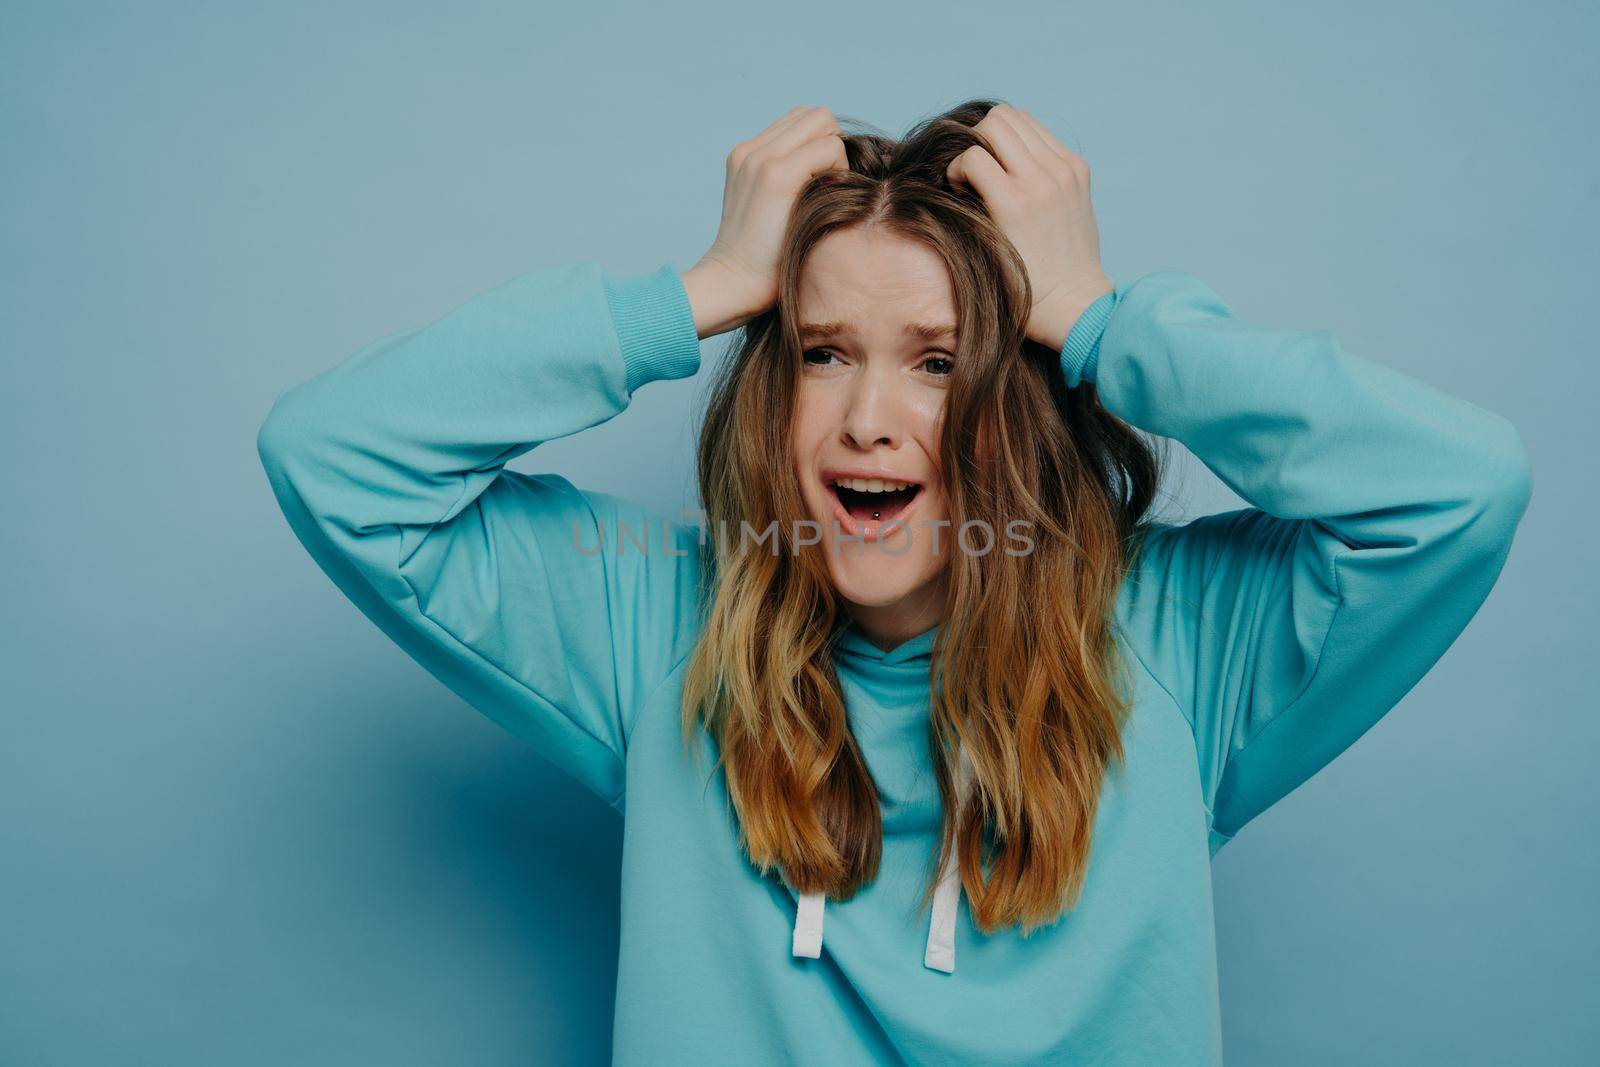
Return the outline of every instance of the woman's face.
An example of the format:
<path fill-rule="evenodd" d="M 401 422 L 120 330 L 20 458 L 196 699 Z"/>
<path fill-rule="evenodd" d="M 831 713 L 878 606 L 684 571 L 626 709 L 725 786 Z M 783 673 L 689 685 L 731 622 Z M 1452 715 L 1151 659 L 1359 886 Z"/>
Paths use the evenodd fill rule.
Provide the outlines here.
<path fill-rule="evenodd" d="M 799 291 L 803 359 L 791 437 L 799 481 L 809 517 L 817 523 L 833 583 L 866 635 L 887 649 L 939 622 L 944 605 L 943 567 L 953 540 L 937 458 L 938 436 L 956 350 L 954 297 L 947 270 L 938 255 L 924 245 L 884 229 L 854 227 L 833 232 L 812 248 L 805 261 Z"/>

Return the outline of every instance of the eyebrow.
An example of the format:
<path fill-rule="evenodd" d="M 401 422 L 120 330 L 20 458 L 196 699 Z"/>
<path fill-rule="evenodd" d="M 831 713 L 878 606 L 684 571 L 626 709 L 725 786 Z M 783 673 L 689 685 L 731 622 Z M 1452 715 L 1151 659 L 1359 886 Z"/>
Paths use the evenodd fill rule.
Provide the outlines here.
<path fill-rule="evenodd" d="M 907 336 L 924 341 L 931 341 L 958 335 L 955 325 L 941 323 L 907 323 L 903 331 Z M 852 335 L 855 330 L 849 323 L 834 321 L 816 323 L 805 323 L 800 326 L 801 338 L 810 339 L 824 337 Z"/>

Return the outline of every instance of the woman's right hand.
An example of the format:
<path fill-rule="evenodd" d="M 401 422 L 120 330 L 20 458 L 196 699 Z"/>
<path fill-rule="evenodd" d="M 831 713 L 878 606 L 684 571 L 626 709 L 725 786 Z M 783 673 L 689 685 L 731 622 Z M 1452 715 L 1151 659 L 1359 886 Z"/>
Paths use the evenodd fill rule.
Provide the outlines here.
<path fill-rule="evenodd" d="M 837 118 L 826 107 L 795 107 L 751 139 L 734 146 L 728 157 L 720 228 L 710 249 L 682 277 L 701 339 L 733 329 L 773 306 L 777 298 L 777 262 L 789 217 L 800 189 L 816 174 L 849 166 Z"/>

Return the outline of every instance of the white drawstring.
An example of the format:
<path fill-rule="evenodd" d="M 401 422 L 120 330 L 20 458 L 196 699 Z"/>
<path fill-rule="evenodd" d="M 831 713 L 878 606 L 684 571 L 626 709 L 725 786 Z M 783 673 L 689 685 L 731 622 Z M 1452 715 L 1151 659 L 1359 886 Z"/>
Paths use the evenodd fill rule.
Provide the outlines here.
<path fill-rule="evenodd" d="M 962 887 L 959 871 L 959 849 L 952 849 L 941 872 L 935 890 L 924 961 L 926 967 L 948 973 L 954 972 L 954 935 Z M 956 823 L 958 827 L 967 796 L 973 771 L 966 749 L 960 751 L 956 811 Z"/>
<path fill-rule="evenodd" d="M 926 967 L 948 973 L 954 972 L 954 935 L 962 889 L 959 873 L 958 850 L 953 850 L 941 871 L 935 890 L 924 961 Z M 819 959 L 821 952 L 826 894 L 819 891 L 799 893 L 792 937 L 792 956 Z M 956 808 L 957 824 L 964 808 L 972 775 L 971 760 L 964 749 L 960 751 Z"/>
<path fill-rule="evenodd" d="M 792 955 L 798 957 L 819 958 L 822 943 L 825 894 L 819 891 L 803 893 L 799 896 L 793 934 Z"/>

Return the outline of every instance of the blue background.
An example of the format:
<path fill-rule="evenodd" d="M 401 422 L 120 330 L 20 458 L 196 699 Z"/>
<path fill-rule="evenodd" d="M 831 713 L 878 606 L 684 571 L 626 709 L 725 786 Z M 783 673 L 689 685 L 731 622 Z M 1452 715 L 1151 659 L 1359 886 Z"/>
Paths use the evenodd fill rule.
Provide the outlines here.
<path fill-rule="evenodd" d="M 1596 766 L 1594 494 L 1600 8 L 1588 3 L 1504 3 L 860 5 L 149 4 L 11 3 L 0 10 L 0 287 L 4 710 L 0 722 L 0 1057 L 17 1064 L 589 1063 L 609 1056 L 620 822 L 611 810 L 474 712 L 387 642 L 314 566 L 279 515 L 255 455 L 255 433 L 277 391 L 528 269 L 585 258 L 626 273 L 693 264 L 715 234 L 725 153 L 795 104 L 820 104 L 894 132 L 963 98 L 988 94 L 1027 108 L 1091 162 L 1106 268 L 1120 282 L 1163 268 L 1193 271 L 1262 325 L 1333 330 L 1345 345 L 1510 417 L 1533 453 L 1535 497 L 1498 588 L 1436 670 L 1343 758 L 1245 829 L 1214 863 L 1226 1049 L 1230 1064 L 1591 1062 L 1600 1039 Z M 621 418 L 516 461 L 671 512 L 690 500 L 691 418 L 709 377 L 650 386 Z M 1188 515 L 1237 505 L 1203 467 L 1180 468 L 1167 510 Z"/>

